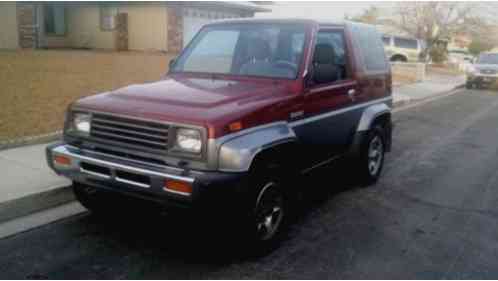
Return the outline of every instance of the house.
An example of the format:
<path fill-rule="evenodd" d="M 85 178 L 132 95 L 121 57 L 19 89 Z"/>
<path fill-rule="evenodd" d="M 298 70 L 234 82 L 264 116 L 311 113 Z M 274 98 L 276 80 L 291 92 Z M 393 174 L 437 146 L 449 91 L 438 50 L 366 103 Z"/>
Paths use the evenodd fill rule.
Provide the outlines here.
<path fill-rule="evenodd" d="M 217 1 L 215 2 L 0 2 L 0 49 L 35 48 L 75 48 L 121 50 L 152 50 L 170 52 L 178 52 L 187 44 L 203 24 L 220 19 L 229 18 L 252 17 L 257 12 L 266 12 L 270 10 L 250 2 L 229 2 Z"/>

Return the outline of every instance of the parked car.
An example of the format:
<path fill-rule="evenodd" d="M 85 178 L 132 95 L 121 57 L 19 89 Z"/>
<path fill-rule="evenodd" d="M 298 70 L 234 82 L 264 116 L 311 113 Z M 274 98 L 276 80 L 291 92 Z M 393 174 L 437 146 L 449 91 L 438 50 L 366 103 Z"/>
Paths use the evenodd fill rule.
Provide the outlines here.
<path fill-rule="evenodd" d="M 465 50 L 455 49 L 451 49 L 453 50 L 448 50 L 448 61 L 459 69 L 465 72 L 467 72 L 468 68 L 472 65 L 472 62 L 474 58 L 472 55 Z"/>
<path fill-rule="evenodd" d="M 384 43 L 385 49 L 386 54 L 390 61 L 395 62 L 419 62 L 420 58 L 423 48 L 423 41 L 412 38 L 397 36 L 383 35 L 382 39 Z"/>
<path fill-rule="evenodd" d="M 496 86 L 498 79 L 498 53 L 489 52 L 480 54 L 475 63 L 468 68 L 467 75 L 467 80 L 466 84 L 467 90 L 474 87 L 481 88 Z"/>
<path fill-rule="evenodd" d="M 75 196 L 83 205 L 96 214 L 109 212 L 114 208 L 109 194 L 119 193 L 175 208 L 209 211 L 220 210 L 224 218 L 236 214 L 238 219 L 228 222 L 227 227 L 240 222 L 247 236 L 259 246 L 271 245 L 277 238 L 291 207 L 287 202 L 301 188 L 311 190 L 311 186 L 291 184 L 301 175 L 342 157 L 352 157 L 357 165 L 351 170 L 353 179 L 360 178 L 365 185 L 375 184 L 381 174 L 385 153 L 391 149 L 391 120 L 392 88 L 390 68 L 384 52 L 381 37 L 372 26 L 354 23 L 332 23 L 307 20 L 263 19 L 244 19 L 218 22 L 205 25 L 178 57 L 171 64 L 169 74 L 160 81 L 139 85 L 134 85 L 78 100 L 70 106 L 67 113 L 63 142 L 48 146 L 47 151 L 48 164 L 58 173 L 72 179 Z M 331 189 L 334 185 L 332 180 L 324 185 Z"/>
<path fill-rule="evenodd" d="M 451 63 L 458 64 L 466 62 L 472 63 L 473 57 L 471 54 L 464 50 L 448 50 L 448 61 Z"/>

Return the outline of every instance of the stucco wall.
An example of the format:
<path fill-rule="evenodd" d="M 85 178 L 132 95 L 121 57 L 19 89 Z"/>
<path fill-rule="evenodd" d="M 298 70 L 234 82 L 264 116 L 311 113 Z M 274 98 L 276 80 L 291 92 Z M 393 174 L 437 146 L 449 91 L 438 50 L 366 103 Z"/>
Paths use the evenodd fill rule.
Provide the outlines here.
<path fill-rule="evenodd" d="M 167 51 L 167 19 L 168 15 L 166 5 L 159 3 L 142 3 L 138 4 L 130 4 L 117 6 L 119 13 L 128 13 L 128 45 L 130 50 L 154 50 Z"/>
<path fill-rule="evenodd" d="M 19 43 L 18 36 L 17 15 L 16 10 L 16 2 L 0 2 L 0 22 L 1 20 L 0 29 L 0 49 L 14 49 L 18 48 Z"/>
<path fill-rule="evenodd" d="M 167 10 L 166 5 L 158 3 L 142 3 L 138 4 L 125 4 L 117 6 L 119 13 L 128 13 L 128 45 L 130 50 L 156 50 L 167 51 Z M 100 28 L 100 6 L 91 3 L 89 4 L 75 5 L 71 4 L 66 10 L 67 27 L 66 40 L 66 45 L 69 47 L 106 49 L 115 49 L 115 31 L 102 31 Z"/>
<path fill-rule="evenodd" d="M 114 32 L 112 31 L 101 31 L 100 26 L 100 6 L 93 4 L 84 4 L 80 5 L 70 4 L 66 10 L 67 29 L 66 38 L 67 45 L 71 47 L 82 48 L 113 49 L 115 45 Z"/>

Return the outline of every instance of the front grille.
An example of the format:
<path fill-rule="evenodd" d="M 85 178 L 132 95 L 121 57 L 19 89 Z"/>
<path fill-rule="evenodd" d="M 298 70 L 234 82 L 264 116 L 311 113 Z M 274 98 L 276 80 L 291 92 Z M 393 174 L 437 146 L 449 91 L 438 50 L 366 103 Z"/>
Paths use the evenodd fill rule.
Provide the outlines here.
<path fill-rule="evenodd" d="M 155 122 L 139 120 L 129 118 L 112 116 L 104 114 L 93 114 L 92 118 L 90 135 L 92 140 L 113 145 L 149 151 L 157 151 L 166 152 L 168 147 L 168 137 L 169 125 Z"/>

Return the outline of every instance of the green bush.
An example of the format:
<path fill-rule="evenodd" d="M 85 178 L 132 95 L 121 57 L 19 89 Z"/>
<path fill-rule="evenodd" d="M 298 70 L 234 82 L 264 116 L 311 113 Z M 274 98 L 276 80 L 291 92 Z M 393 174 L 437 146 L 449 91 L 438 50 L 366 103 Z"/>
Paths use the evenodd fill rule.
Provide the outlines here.
<path fill-rule="evenodd" d="M 430 50 L 429 54 L 434 64 L 435 62 L 436 64 L 445 62 L 447 59 L 447 50 L 442 46 L 433 46 Z"/>

